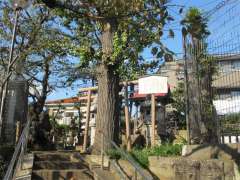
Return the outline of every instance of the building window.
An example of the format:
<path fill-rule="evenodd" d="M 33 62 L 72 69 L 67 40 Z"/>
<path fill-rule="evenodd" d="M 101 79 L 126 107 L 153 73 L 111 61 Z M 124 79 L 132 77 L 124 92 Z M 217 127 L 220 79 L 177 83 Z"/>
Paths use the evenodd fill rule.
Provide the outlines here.
<path fill-rule="evenodd" d="M 232 71 L 232 68 L 231 61 L 222 61 L 220 62 L 219 63 L 219 68 L 220 72 L 224 73 L 228 73 Z"/>
<path fill-rule="evenodd" d="M 232 61 L 232 69 L 235 70 L 240 70 L 240 61 Z"/>
<path fill-rule="evenodd" d="M 240 91 L 232 91 L 231 94 L 232 98 L 240 97 Z"/>

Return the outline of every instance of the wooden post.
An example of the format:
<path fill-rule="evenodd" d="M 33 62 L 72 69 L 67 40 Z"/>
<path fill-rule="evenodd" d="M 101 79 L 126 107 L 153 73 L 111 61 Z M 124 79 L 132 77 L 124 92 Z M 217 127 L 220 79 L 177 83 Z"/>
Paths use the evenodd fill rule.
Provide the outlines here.
<path fill-rule="evenodd" d="M 128 99 L 128 84 L 126 81 L 124 84 L 124 96 L 125 104 L 124 108 L 125 114 L 126 132 L 126 138 L 127 142 L 126 140 L 127 146 L 127 151 L 130 151 L 131 149 L 131 140 L 130 129 L 129 114 Z"/>
<path fill-rule="evenodd" d="M 155 109 L 156 109 L 155 95 L 153 94 L 151 94 L 151 117 L 152 127 L 151 142 L 151 146 L 152 148 L 155 144 L 155 127 L 156 113 Z"/>
<path fill-rule="evenodd" d="M 91 99 L 91 90 L 88 90 L 87 102 L 86 117 L 85 127 L 84 138 L 83 147 L 83 151 L 86 152 L 87 145 L 88 135 L 89 123 L 90 119 L 90 115 Z"/>
<path fill-rule="evenodd" d="M 20 135 L 20 121 L 17 121 L 16 124 L 16 138 L 15 141 L 17 145 Z"/>

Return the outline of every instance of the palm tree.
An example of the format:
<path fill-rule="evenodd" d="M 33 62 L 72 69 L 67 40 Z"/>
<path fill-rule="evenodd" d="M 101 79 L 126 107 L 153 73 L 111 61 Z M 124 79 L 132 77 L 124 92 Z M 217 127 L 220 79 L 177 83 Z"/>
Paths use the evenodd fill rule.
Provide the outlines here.
<path fill-rule="evenodd" d="M 209 132 L 212 132 L 206 121 L 212 120 L 212 115 L 210 120 L 206 115 L 207 109 L 203 106 L 203 102 L 206 102 L 211 105 L 212 101 L 210 97 L 210 93 L 211 89 L 209 87 L 208 89 L 204 88 L 202 83 L 202 79 L 207 79 L 199 74 L 202 69 L 202 55 L 204 54 L 206 58 L 206 46 L 203 42 L 210 33 L 207 26 L 208 19 L 204 17 L 204 16 L 199 9 L 192 7 L 187 11 L 184 19 L 180 22 L 183 26 L 182 30 L 183 42 L 183 47 L 185 56 L 185 60 L 190 57 L 189 61 L 185 63 L 185 90 L 186 110 L 186 115 L 188 135 L 188 139 L 193 143 L 205 143 L 211 141 L 211 139 L 217 139 L 215 138 L 209 138 Z M 206 72 L 205 76 L 209 77 L 212 75 L 210 72 Z M 207 95 L 203 95 L 203 89 L 207 91 Z M 186 72 L 189 70 L 190 68 L 190 72 Z M 206 97 L 208 100 L 206 101 Z M 208 82 L 211 83 L 211 81 Z M 191 99 L 188 98 L 191 97 Z"/>

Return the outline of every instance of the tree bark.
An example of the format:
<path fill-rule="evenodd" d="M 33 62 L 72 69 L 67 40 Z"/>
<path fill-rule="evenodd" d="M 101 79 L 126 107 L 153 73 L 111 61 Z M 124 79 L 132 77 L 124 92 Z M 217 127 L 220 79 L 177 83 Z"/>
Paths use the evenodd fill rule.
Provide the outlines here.
<path fill-rule="evenodd" d="M 118 96 L 119 90 L 119 79 L 118 77 L 115 73 L 114 75 L 114 71 L 113 67 L 102 64 L 98 65 L 98 70 L 102 72 L 101 75 L 98 75 L 98 101 L 96 121 L 96 131 L 94 145 L 94 152 L 96 153 L 100 153 L 99 150 L 101 149 L 102 139 L 102 133 L 103 133 L 105 137 L 104 138 L 104 150 L 111 148 L 110 140 L 114 141 L 118 144 L 119 120 L 119 94 Z"/>
<path fill-rule="evenodd" d="M 93 147 L 93 153 L 100 153 L 102 142 L 104 150 L 111 148 L 111 144 L 110 141 L 115 141 L 117 144 L 119 140 L 119 81 L 119 77 L 117 71 L 116 73 L 117 68 L 116 61 L 111 64 L 109 62 L 111 58 L 113 51 L 113 41 L 114 33 L 116 29 L 116 21 L 113 19 L 108 19 L 102 23 L 102 35 L 101 40 L 103 56 L 102 54 L 102 61 L 98 65 L 97 69 L 98 91 L 98 101 L 96 121 L 96 130 L 95 139 Z M 102 136 L 104 133 L 104 142 L 101 141 L 103 140 Z"/>
<path fill-rule="evenodd" d="M 208 64 L 206 68 L 202 62 L 206 57 L 201 57 L 205 54 L 204 49 L 202 42 L 192 37 L 192 42 L 193 46 L 191 52 L 192 57 L 191 61 L 192 65 L 192 70 L 189 77 L 190 77 L 189 92 L 189 97 L 191 97 L 190 102 L 189 118 L 190 124 L 190 138 L 193 144 L 214 143 L 218 143 L 217 128 L 217 124 L 215 120 L 213 104 L 212 99 L 213 99 L 211 91 L 212 91 L 211 82 L 212 84 L 212 65 Z"/>

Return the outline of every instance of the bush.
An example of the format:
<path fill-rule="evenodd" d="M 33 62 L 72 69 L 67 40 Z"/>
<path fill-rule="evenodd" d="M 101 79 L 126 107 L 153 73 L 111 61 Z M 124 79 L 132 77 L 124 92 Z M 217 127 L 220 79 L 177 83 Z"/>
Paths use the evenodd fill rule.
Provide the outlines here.
<path fill-rule="evenodd" d="M 117 151 L 119 150 L 112 149 L 107 151 L 107 155 L 108 155 L 110 159 L 116 159 L 117 160 L 121 158 L 122 157 L 121 152 Z"/>
<path fill-rule="evenodd" d="M 180 156 L 181 154 L 182 149 L 182 145 L 178 144 L 173 145 L 171 144 L 166 144 L 162 145 L 156 146 L 152 148 L 137 149 L 133 149 L 131 152 L 131 154 L 133 157 L 142 167 L 147 168 L 149 164 L 148 159 L 149 156 L 161 156 L 165 157 L 176 156 Z"/>

